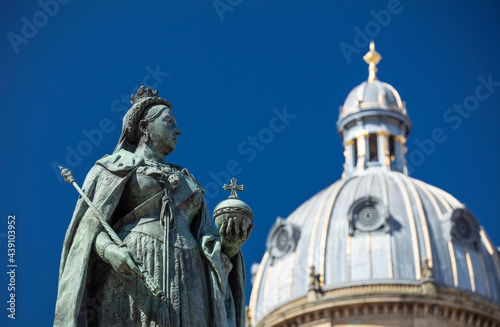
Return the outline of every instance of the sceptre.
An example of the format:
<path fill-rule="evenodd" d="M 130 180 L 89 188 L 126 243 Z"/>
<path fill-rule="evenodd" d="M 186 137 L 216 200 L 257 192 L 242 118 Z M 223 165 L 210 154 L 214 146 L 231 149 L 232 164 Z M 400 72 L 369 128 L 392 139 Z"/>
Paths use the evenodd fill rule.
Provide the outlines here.
<path fill-rule="evenodd" d="M 100 224 L 105 230 L 115 244 L 119 247 L 126 247 L 126 246 L 119 237 L 93 203 L 78 185 L 75 180 L 71 171 L 58 165 L 58 168 L 61 170 L 61 174 L 65 181 L 74 186 L 74 187 L 92 211 L 93 215 L 96 217 Z M 151 275 L 147 269 L 140 264 L 137 264 L 142 274 L 142 279 L 146 287 L 159 299 L 161 304 L 166 304 L 167 298 L 166 300 L 165 292 L 161 290 L 161 287 Z M 162 321 L 161 326 L 168 326 L 168 319 L 164 319 L 167 317 L 163 317 L 159 319 Z M 159 306 L 165 308 L 165 305 Z"/>

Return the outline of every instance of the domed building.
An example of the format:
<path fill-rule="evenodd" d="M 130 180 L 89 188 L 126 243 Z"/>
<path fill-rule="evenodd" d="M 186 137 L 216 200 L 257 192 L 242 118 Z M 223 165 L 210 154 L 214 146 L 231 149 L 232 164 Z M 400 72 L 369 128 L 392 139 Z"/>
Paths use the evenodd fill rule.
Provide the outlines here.
<path fill-rule="evenodd" d="M 268 235 L 266 252 L 255 274 L 248 312 L 248 324 L 255 327 L 302 326 L 328 327 L 335 326 L 500 326 L 500 256 L 473 213 L 450 194 L 438 188 L 408 176 L 405 160 L 405 141 L 412 127 L 405 104 L 392 86 L 376 79 L 376 65 L 381 58 L 372 43 L 364 59 L 369 65 L 369 79 L 355 87 L 349 94 L 340 110 L 337 129 L 345 147 L 345 163 L 342 178 L 309 199 L 285 219 L 278 218 Z"/>

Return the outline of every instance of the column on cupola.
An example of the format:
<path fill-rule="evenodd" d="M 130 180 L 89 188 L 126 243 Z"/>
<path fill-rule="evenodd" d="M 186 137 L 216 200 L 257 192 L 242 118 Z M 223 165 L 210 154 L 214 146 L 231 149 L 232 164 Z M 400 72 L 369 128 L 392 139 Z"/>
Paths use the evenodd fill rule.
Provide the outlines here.
<path fill-rule="evenodd" d="M 395 166 L 397 170 L 406 174 L 407 174 L 406 162 L 405 158 L 406 148 L 405 144 L 407 139 L 403 136 L 397 135 L 399 136 L 394 136 L 394 142 L 395 162 Z"/>
<path fill-rule="evenodd" d="M 380 165 L 390 168 L 391 162 L 390 158 L 389 143 L 390 132 L 388 131 L 382 130 L 384 131 L 379 131 L 376 133 L 377 137 L 377 150 L 378 160 L 380 164 Z"/>
<path fill-rule="evenodd" d="M 355 152 L 355 148 L 354 143 L 355 145 L 355 140 L 349 140 L 345 142 L 344 143 L 344 149 L 345 147 L 344 154 L 345 158 L 344 171 L 344 176 L 348 175 L 354 170 L 355 166 L 355 156 L 356 156 Z"/>
<path fill-rule="evenodd" d="M 358 171 L 364 171 L 366 164 L 369 160 L 368 155 L 369 157 L 369 150 L 368 146 L 369 146 L 368 140 L 369 134 L 367 131 L 363 131 L 365 132 L 356 136 L 357 148 L 357 163 L 356 167 Z"/>

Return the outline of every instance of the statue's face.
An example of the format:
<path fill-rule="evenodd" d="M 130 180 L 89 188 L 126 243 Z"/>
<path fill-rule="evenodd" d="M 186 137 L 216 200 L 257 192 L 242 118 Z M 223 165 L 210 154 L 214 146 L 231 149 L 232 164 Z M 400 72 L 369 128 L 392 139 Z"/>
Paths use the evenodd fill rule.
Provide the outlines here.
<path fill-rule="evenodd" d="M 166 108 L 156 119 L 148 123 L 148 129 L 150 136 L 151 141 L 154 149 L 164 155 L 167 155 L 174 151 L 177 141 L 177 136 L 181 134 L 181 132 L 177 126 L 175 118 L 171 110 Z"/>

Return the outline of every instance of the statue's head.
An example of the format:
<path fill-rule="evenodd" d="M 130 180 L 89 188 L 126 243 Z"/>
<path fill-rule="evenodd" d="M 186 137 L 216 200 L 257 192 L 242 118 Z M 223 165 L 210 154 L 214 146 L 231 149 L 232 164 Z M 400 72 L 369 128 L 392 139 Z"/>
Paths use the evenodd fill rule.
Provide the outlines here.
<path fill-rule="evenodd" d="M 158 96 L 158 91 L 150 88 L 145 88 L 143 84 L 135 95 L 131 95 L 131 100 L 132 106 L 127 112 L 123 119 L 123 124 L 122 133 L 118 144 L 114 152 L 124 149 L 134 153 L 140 142 L 145 143 L 152 149 L 164 155 L 170 154 L 175 148 L 177 141 L 177 136 L 181 133 L 176 124 L 176 120 L 171 110 L 172 106 L 167 100 L 163 99 Z"/>

